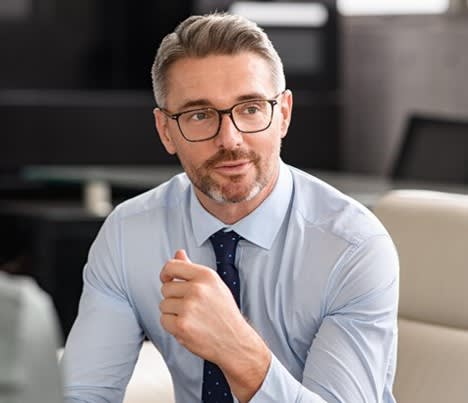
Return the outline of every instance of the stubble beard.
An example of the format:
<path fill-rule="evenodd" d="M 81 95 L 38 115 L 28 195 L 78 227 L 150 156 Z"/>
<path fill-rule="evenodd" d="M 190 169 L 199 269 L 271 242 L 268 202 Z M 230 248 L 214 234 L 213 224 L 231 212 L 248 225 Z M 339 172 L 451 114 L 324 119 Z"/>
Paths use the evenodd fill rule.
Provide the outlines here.
<path fill-rule="evenodd" d="M 205 195 L 211 199 L 221 204 L 234 203 L 238 203 L 251 200 L 257 196 L 265 187 L 269 182 L 273 173 L 271 169 L 267 166 L 262 166 L 260 157 L 252 151 L 248 152 L 241 150 L 225 150 L 223 149 L 207 161 L 198 169 L 185 169 L 193 185 Z M 210 173 L 213 167 L 223 162 L 241 160 L 250 160 L 254 166 L 256 173 L 253 183 L 244 185 L 242 190 L 240 183 L 244 180 L 244 175 L 237 175 L 229 177 L 228 183 L 222 184 L 215 180 Z"/>

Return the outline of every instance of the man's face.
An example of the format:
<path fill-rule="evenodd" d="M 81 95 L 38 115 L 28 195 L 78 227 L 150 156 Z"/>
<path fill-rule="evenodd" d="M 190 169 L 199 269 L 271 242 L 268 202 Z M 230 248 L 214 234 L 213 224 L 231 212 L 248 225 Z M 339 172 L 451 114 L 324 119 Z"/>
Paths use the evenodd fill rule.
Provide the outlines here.
<path fill-rule="evenodd" d="M 227 114 L 223 116 L 219 133 L 215 138 L 201 142 L 189 142 L 181 135 L 176 121 L 167 117 L 159 110 L 155 111 L 157 128 L 162 141 L 169 153 L 177 155 L 185 171 L 194 185 L 199 196 L 205 196 L 218 203 L 238 203 L 259 198 L 263 200 L 270 192 L 277 178 L 281 140 L 286 134 L 289 122 L 292 102 L 290 91 L 277 97 L 278 105 L 274 106 L 273 119 L 269 128 L 259 133 L 240 133 Z M 269 66 L 260 56 L 250 52 L 245 52 L 234 56 L 222 55 L 213 55 L 201 58 L 187 58 L 179 60 L 170 67 L 168 74 L 168 94 L 165 107 L 171 113 L 177 113 L 197 108 L 210 107 L 221 109 L 227 109 L 239 102 L 251 99 L 271 99 L 278 95 L 275 91 Z"/>

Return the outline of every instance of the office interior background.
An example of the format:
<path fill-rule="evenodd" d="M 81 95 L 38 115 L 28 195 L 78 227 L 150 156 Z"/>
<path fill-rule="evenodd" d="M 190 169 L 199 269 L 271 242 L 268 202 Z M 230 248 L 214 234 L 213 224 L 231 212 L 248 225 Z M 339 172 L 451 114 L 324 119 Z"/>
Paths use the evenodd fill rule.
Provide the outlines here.
<path fill-rule="evenodd" d="M 173 2 L 154 0 L 2 0 L 0 7 L 0 234 L 1 241 L 0 268 L 11 273 L 32 275 L 54 299 L 65 336 L 75 317 L 81 286 L 81 272 L 89 246 L 104 218 L 107 207 L 94 213 L 81 208 L 82 184 L 94 172 L 85 170 L 90 167 L 119 167 L 118 171 L 108 171 L 106 175 L 114 178 L 111 203 L 115 204 L 144 190 L 151 181 L 148 176 L 158 177 L 158 166 L 178 170 L 178 161 L 165 153 L 155 132 L 151 111 L 155 106 L 151 92 L 150 69 L 159 41 L 189 14 L 231 9 L 240 4 L 225 0 L 181 0 Z M 350 0 L 346 1 L 319 0 L 297 2 L 249 2 L 244 10 L 251 10 L 251 6 L 316 7 L 310 21 L 296 20 L 293 14 L 286 24 L 277 14 L 259 22 L 270 35 L 283 58 L 288 84 L 295 96 L 295 109 L 290 133 L 284 142 L 283 157 L 286 162 L 311 171 L 359 174 L 387 178 L 395 176 L 411 125 L 424 124 L 426 118 L 453 125 L 453 137 L 432 133 L 430 141 L 416 140 L 420 153 L 437 152 L 437 160 L 420 157 L 422 163 L 429 163 L 423 170 L 441 171 L 447 165 L 460 174 L 456 177 L 436 177 L 432 179 L 460 184 L 468 183 L 468 82 L 465 75 L 468 70 L 468 4 L 463 0 L 379 1 Z M 100 186 L 104 175 L 97 174 L 94 188 L 85 196 L 92 199 L 110 190 Z M 115 177 L 134 172 L 135 167 L 149 168 L 142 174 L 125 181 Z M 84 174 L 63 174 L 70 167 L 85 168 Z"/>

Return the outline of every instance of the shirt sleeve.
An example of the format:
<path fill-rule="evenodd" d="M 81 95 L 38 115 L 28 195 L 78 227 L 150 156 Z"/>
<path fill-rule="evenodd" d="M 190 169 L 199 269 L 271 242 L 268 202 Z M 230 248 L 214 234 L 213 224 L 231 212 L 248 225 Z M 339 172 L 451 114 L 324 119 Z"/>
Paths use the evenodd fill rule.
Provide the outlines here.
<path fill-rule="evenodd" d="M 96 403 L 122 401 L 127 385 L 134 368 L 143 339 L 143 333 L 127 294 L 126 280 L 121 262 L 119 222 L 116 211 L 108 217 L 91 248 L 87 263 L 83 274 L 83 291 L 80 301 L 78 316 L 68 337 L 61 363 L 63 368 L 65 389 L 65 402 Z"/>
<path fill-rule="evenodd" d="M 262 385 L 250 402 L 254 403 L 267 402 L 335 403 L 364 402 L 364 403 L 387 402 L 383 396 L 391 396 L 391 391 L 385 390 L 394 381 L 387 378 L 393 376 L 396 357 L 398 292 L 398 258 L 394 245 L 388 236 L 377 236 L 357 247 L 351 247 L 332 271 L 326 292 L 323 320 L 308 352 L 302 380 L 295 379 L 276 357 L 273 357 L 269 370 Z"/>

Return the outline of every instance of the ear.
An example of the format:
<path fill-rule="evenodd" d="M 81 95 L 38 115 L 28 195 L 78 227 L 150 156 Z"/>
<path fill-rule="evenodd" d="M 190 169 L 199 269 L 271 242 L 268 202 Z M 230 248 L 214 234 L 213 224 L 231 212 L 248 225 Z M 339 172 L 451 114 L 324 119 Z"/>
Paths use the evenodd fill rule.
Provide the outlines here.
<path fill-rule="evenodd" d="M 290 90 L 286 90 L 282 95 L 279 107 L 281 115 L 281 138 L 284 138 L 287 134 L 292 114 L 293 100 L 292 92 Z"/>
<path fill-rule="evenodd" d="M 159 135 L 160 139 L 164 146 L 167 152 L 172 155 L 176 154 L 176 147 L 173 141 L 168 127 L 169 119 L 158 107 L 153 110 L 155 121 L 156 128 Z"/>

